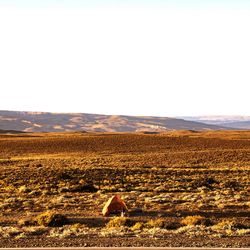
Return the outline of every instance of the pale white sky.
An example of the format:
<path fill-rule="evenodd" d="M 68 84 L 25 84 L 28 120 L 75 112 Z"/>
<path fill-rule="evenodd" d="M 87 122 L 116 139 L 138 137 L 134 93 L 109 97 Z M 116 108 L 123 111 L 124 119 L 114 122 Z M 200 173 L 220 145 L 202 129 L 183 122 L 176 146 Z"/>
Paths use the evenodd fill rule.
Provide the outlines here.
<path fill-rule="evenodd" d="M 0 0 L 0 110 L 13 110 L 92 113 L 109 114 L 171 116 L 192 115 L 250 115 L 249 105 L 250 73 L 250 8 L 245 6 L 237 8 L 223 6 L 192 6 L 172 5 L 166 6 L 141 4 L 121 6 L 112 5 L 76 6 L 10 6 L 2 5 Z"/>

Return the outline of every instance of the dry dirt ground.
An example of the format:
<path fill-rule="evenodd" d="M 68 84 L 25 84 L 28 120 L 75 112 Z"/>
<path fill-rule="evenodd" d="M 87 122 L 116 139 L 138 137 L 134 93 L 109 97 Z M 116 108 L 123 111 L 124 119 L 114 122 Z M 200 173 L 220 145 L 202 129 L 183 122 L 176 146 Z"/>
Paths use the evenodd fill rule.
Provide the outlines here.
<path fill-rule="evenodd" d="M 182 246 L 250 247 L 250 131 L 228 131 L 206 132 L 181 131 L 158 134 L 144 133 L 42 133 L 11 135 L 0 135 L 0 247 L 71 246 Z M 101 210 L 107 200 L 114 194 L 120 194 L 131 212 L 125 217 L 102 218 Z"/>

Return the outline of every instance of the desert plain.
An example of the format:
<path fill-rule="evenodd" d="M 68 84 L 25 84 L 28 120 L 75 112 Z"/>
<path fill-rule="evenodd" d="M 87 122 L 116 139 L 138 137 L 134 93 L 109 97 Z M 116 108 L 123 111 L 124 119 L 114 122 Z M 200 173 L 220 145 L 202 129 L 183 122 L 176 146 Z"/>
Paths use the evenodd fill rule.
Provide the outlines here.
<path fill-rule="evenodd" d="M 80 247 L 105 246 L 109 247 L 124 246 L 207 247 L 250 247 L 250 131 L 209 131 L 205 132 L 189 131 L 174 131 L 161 133 L 144 132 L 132 133 L 92 133 L 80 132 L 58 133 L 34 133 L 0 134 L 0 247 L 65 247 L 69 246 Z M 103 217 L 102 212 L 103 205 L 115 194 L 121 195 L 130 212 L 121 218 L 120 214 L 109 217 Z"/>

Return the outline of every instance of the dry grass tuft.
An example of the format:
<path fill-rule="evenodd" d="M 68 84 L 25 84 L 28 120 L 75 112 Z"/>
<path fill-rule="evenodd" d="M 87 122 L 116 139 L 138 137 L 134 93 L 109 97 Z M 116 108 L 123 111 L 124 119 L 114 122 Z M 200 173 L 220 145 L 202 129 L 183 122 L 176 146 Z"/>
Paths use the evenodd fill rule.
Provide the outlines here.
<path fill-rule="evenodd" d="M 158 218 L 156 219 L 152 219 L 148 221 L 145 225 L 145 227 L 150 228 L 157 228 L 171 230 L 175 230 L 181 227 L 182 225 L 177 221 L 168 221 L 162 218 Z"/>
<path fill-rule="evenodd" d="M 186 226 L 190 226 L 203 225 L 207 226 L 211 225 L 211 221 L 208 219 L 202 216 L 196 215 L 194 216 L 188 216 L 181 220 L 181 224 Z"/>
<path fill-rule="evenodd" d="M 128 218 L 124 217 L 115 217 L 111 219 L 106 226 L 108 228 L 119 228 L 129 226 L 131 226 L 132 223 L 131 222 Z"/>
<path fill-rule="evenodd" d="M 145 226 L 146 225 L 142 222 L 138 222 L 134 224 L 131 228 L 132 231 L 139 231 L 143 230 L 143 229 Z"/>
<path fill-rule="evenodd" d="M 18 225 L 22 227 L 32 226 L 36 224 L 36 222 L 31 218 L 23 218 L 18 221 Z"/>
<path fill-rule="evenodd" d="M 151 228 L 164 228 L 165 226 L 165 220 L 161 218 L 157 218 L 159 219 L 153 219 L 149 220 L 146 224 L 146 227 Z"/>
<path fill-rule="evenodd" d="M 249 228 L 245 225 L 241 223 L 239 223 L 234 220 L 223 220 L 221 221 L 212 227 L 213 230 L 239 230 L 237 229 L 242 230 L 247 229 Z"/>
<path fill-rule="evenodd" d="M 52 211 L 48 211 L 38 215 L 35 219 L 36 223 L 41 226 L 54 227 L 60 227 L 64 225 L 68 224 L 69 221 L 68 220 L 66 216 L 56 213 Z"/>

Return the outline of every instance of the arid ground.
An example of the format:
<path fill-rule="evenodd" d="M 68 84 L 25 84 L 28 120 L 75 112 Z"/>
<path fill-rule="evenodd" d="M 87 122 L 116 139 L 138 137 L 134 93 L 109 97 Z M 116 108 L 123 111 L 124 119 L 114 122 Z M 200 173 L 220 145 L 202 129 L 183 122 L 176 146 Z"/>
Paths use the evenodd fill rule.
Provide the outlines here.
<path fill-rule="evenodd" d="M 183 246 L 250 247 L 250 131 L 222 131 L 208 132 L 181 131 L 157 134 L 148 133 L 38 133 L 7 135 L 0 134 L 0 247 L 68 246 Z M 120 194 L 129 208 L 129 214 L 124 217 L 103 217 L 101 211 L 106 201 L 115 194 Z"/>

